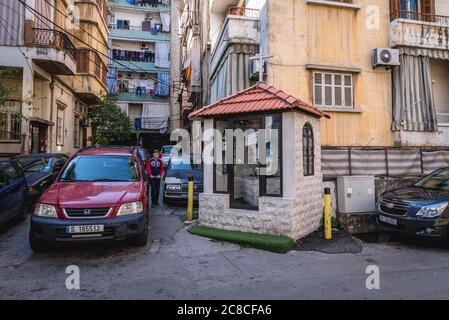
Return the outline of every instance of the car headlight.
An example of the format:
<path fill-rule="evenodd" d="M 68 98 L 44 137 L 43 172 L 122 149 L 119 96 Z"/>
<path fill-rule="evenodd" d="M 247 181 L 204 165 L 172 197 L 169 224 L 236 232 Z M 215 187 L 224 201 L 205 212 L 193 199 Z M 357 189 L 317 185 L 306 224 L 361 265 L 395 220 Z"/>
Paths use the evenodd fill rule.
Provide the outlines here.
<path fill-rule="evenodd" d="M 434 218 L 439 216 L 444 212 L 448 205 L 448 203 L 442 203 L 440 204 L 433 205 L 427 206 L 425 206 L 420 209 L 416 215 L 416 216 L 426 218 Z"/>
<path fill-rule="evenodd" d="M 143 211 L 143 206 L 142 202 L 138 201 L 140 202 L 135 202 L 123 204 L 120 208 L 117 214 L 117 216 L 121 216 L 126 215 L 135 214 L 139 213 Z"/>
<path fill-rule="evenodd" d="M 179 184 L 167 184 L 166 186 L 166 190 L 175 191 L 180 191 L 181 189 L 181 185 Z"/>
<path fill-rule="evenodd" d="M 34 212 L 34 215 L 44 217 L 55 218 L 59 217 L 57 215 L 56 208 L 52 205 L 37 203 L 39 204 L 36 204 Z"/>

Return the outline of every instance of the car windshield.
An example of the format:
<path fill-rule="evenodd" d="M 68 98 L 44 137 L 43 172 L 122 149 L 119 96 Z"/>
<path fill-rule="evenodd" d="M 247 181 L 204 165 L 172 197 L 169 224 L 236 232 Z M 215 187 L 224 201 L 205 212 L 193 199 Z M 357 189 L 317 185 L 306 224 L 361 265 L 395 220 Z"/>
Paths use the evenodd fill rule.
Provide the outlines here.
<path fill-rule="evenodd" d="M 194 164 L 187 160 L 181 159 L 177 159 L 175 158 L 170 161 L 168 169 L 169 171 L 174 170 L 181 170 L 185 171 L 194 170 L 202 170 L 202 164 Z"/>
<path fill-rule="evenodd" d="M 140 177 L 138 166 L 135 158 L 126 156 L 78 156 L 71 161 L 62 174 L 59 181 L 66 182 L 130 182 L 139 181 Z"/>
<path fill-rule="evenodd" d="M 440 169 L 429 175 L 425 177 L 421 180 L 415 184 L 415 187 L 418 187 L 426 189 L 447 190 L 449 190 L 449 169 Z"/>
<path fill-rule="evenodd" d="M 50 172 L 51 170 L 52 162 L 50 157 L 45 157 L 39 156 L 33 157 L 32 156 L 28 157 L 16 158 L 16 162 L 19 167 L 25 172 Z"/>
<path fill-rule="evenodd" d="M 174 146 L 164 146 L 162 149 L 162 153 L 164 156 L 168 156 L 173 152 L 179 151 L 181 149 L 178 147 L 177 146 L 175 150 L 172 150 L 176 147 Z"/>

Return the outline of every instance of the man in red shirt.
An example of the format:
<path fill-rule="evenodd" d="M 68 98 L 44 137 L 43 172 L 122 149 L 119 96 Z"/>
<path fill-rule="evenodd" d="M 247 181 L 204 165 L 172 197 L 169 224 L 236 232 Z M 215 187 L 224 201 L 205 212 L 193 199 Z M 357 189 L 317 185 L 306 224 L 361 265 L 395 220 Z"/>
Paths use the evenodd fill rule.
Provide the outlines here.
<path fill-rule="evenodd" d="M 147 167 L 147 171 L 150 178 L 151 192 L 152 206 L 153 208 L 159 206 L 158 201 L 159 197 L 160 187 L 161 178 L 165 170 L 163 162 L 160 158 L 160 153 L 158 150 L 154 150 L 153 157 L 148 160 Z"/>

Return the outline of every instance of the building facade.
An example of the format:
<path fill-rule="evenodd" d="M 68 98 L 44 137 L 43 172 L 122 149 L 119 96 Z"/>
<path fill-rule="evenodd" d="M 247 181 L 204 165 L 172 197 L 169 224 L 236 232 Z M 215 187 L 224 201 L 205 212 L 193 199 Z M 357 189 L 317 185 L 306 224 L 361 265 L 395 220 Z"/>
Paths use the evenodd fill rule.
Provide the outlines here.
<path fill-rule="evenodd" d="M 172 1 L 164 0 L 154 1 L 110 0 L 109 4 L 111 9 L 109 20 L 110 40 L 110 70 L 108 82 L 108 92 L 116 95 L 120 106 L 129 116 L 133 125 L 139 133 L 139 142 L 150 148 L 155 148 L 169 141 L 169 132 L 179 126 L 180 115 L 176 89 L 176 83 L 179 71 L 179 49 L 176 42 L 172 41 L 172 34 L 177 32 L 177 25 L 171 22 L 177 20 L 176 10 L 172 10 L 172 6 L 177 5 L 177 0 Z"/>
<path fill-rule="evenodd" d="M 304 1 L 270 0 L 210 0 L 199 6 L 200 26 L 200 63 L 191 64 L 191 71 L 183 64 L 184 72 L 202 72 L 203 106 L 214 102 L 252 85 L 261 79 L 268 84 L 281 89 L 330 114 L 331 118 L 322 120 L 321 135 L 323 173 L 325 177 L 349 174 L 373 174 L 382 176 L 423 175 L 437 166 L 449 165 L 449 126 L 449 100 L 446 88 L 449 82 L 448 64 L 449 4 L 446 0 L 308 0 Z M 397 57 L 397 63 L 376 67 L 373 61 L 375 49 Z M 262 53 L 262 63 L 256 58 Z"/>
<path fill-rule="evenodd" d="M 107 25 L 108 3 L 104 0 L 87 1 L 47 0 L 25 1 L 0 0 L 0 21 L 2 30 L 0 38 L 0 68 L 7 76 L 1 80 L 7 92 L 0 110 L 1 121 L 0 146 L 0 155 L 12 155 L 21 153 L 58 152 L 70 154 L 89 143 L 90 132 L 87 114 L 89 106 L 106 94 L 107 59 L 103 59 L 97 51 L 107 52 Z"/>

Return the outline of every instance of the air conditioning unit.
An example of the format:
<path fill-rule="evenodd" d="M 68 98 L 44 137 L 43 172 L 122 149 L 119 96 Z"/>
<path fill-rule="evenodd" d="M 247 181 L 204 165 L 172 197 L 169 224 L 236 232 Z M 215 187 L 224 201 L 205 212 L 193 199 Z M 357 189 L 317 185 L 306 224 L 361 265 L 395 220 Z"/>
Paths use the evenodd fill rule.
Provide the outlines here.
<path fill-rule="evenodd" d="M 254 80 L 258 80 L 259 78 L 259 73 L 260 69 L 259 65 L 260 63 L 259 59 L 252 59 L 254 60 L 250 60 L 250 78 Z M 264 62 L 263 65 L 263 71 L 262 69 L 263 74 L 265 74 L 266 66 L 266 62 Z"/>
<path fill-rule="evenodd" d="M 381 66 L 389 67 L 398 66 L 400 65 L 399 54 L 399 50 L 397 49 L 385 48 L 376 48 L 373 52 L 373 68 L 375 68 Z"/>

